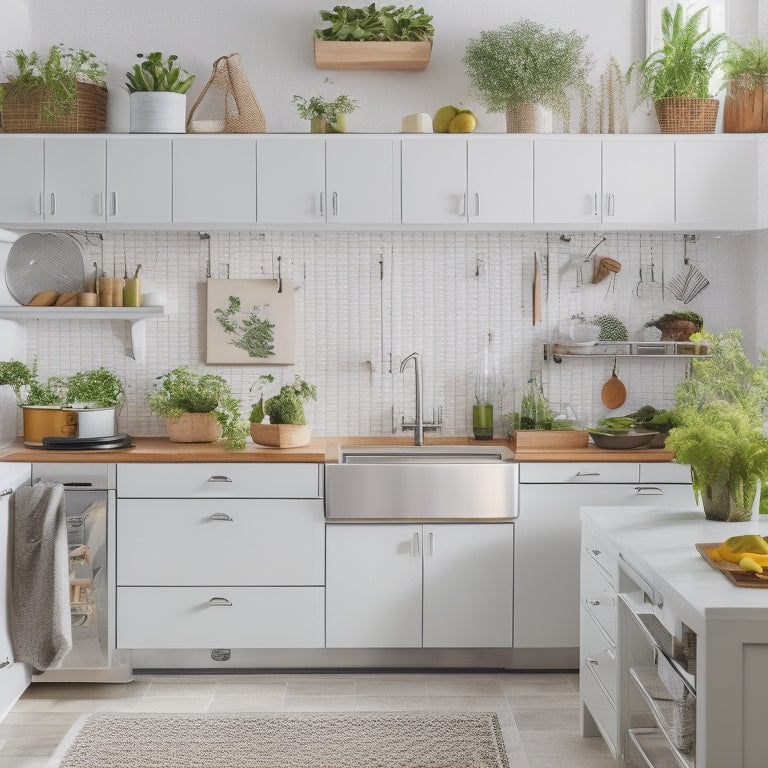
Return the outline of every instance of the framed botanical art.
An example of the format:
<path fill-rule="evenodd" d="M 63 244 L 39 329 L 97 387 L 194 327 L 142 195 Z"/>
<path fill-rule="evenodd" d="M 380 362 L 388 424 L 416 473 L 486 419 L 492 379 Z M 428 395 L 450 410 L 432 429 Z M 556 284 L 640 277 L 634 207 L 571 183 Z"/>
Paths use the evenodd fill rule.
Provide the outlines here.
<path fill-rule="evenodd" d="M 207 284 L 206 342 L 206 364 L 234 364 L 289 365 L 294 363 L 295 351 L 295 326 L 294 293 L 291 281 L 282 280 L 218 279 L 208 279 Z"/>

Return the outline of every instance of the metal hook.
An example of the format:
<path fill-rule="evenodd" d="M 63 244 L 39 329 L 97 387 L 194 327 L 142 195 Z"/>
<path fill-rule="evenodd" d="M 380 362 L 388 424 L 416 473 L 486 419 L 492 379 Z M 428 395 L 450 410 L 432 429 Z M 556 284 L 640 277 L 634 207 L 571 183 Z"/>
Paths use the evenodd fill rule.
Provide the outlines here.
<path fill-rule="evenodd" d="M 277 255 L 278 271 L 278 288 L 277 292 L 282 294 L 282 286 L 281 263 L 281 255 Z"/>
<path fill-rule="evenodd" d="M 210 234 L 206 232 L 199 232 L 199 236 L 200 240 L 207 240 L 208 244 L 208 250 L 206 268 L 206 278 L 211 278 L 211 255 Z"/>

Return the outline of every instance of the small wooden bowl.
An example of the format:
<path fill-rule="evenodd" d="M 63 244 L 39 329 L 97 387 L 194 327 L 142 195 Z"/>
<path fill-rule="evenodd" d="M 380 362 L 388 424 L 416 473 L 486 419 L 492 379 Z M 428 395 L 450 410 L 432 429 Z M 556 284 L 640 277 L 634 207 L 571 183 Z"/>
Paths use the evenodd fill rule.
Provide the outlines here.
<path fill-rule="evenodd" d="M 291 448 L 304 446 L 310 443 L 311 435 L 311 427 L 307 425 L 273 424 L 252 423 L 250 425 L 250 431 L 253 442 L 264 446 L 280 448 Z"/>

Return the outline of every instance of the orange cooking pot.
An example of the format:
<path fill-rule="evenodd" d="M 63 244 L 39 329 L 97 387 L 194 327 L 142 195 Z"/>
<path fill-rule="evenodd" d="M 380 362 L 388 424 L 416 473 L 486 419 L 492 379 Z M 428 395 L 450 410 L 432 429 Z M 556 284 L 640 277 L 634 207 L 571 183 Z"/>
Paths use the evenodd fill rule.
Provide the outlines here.
<path fill-rule="evenodd" d="M 42 446 L 42 438 L 52 436 L 56 437 L 67 436 L 71 437 L 77 435 L 77 421 L 76 414 L 64 411 L 62 408 L 54 406 L 22 406 L 23 416 L 23 426 L 24 444 L 28 446 Z"/>

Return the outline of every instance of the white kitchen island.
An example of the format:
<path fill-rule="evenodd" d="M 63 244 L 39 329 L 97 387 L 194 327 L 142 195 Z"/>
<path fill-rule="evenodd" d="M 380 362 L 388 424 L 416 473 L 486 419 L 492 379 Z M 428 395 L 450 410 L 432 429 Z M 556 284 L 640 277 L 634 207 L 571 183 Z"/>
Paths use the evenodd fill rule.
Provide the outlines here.
<path fill-rule="evenodd" d="M 709 565 L 695 548 L 695 544 L 720 542 L 729 537 L 749 533 L 768 535 L 768 518 L 742 523 L 727 523 L 705 520 L 703 513 L 686 508 L 675 510 L 646 507 L 584 507 L 581 511 L 583 536 L 582 579 L 582 730 L 585 735 L 602 734 L 615 752 L 620 765 L 689 766 L 699 768 L 764 768 L 768 763 L 768 727 L 765 698 L 768 687 L 768 589 L 738 587 Z M 669 670 L 674 667 L 673 701 L 647 702 L 640 689 L 645 679 L 651 689 L 661 676 L 669 679 Z M 670 715 L 666 738 L 651 710 L 656 703 Z M 688 647 L 690 662 L 676 663 L 672 637 L 676 637 L 675 651 Z M 635 744 L 644 739 L 650 745 L 643 762 Z M 676 718 L 681 714 L 692 718 L 689 730 Z M 594 570 L 603 574 L 604 580 L 595 582 Z M 645 631 L 650 623 L 660 639 Z"/>

